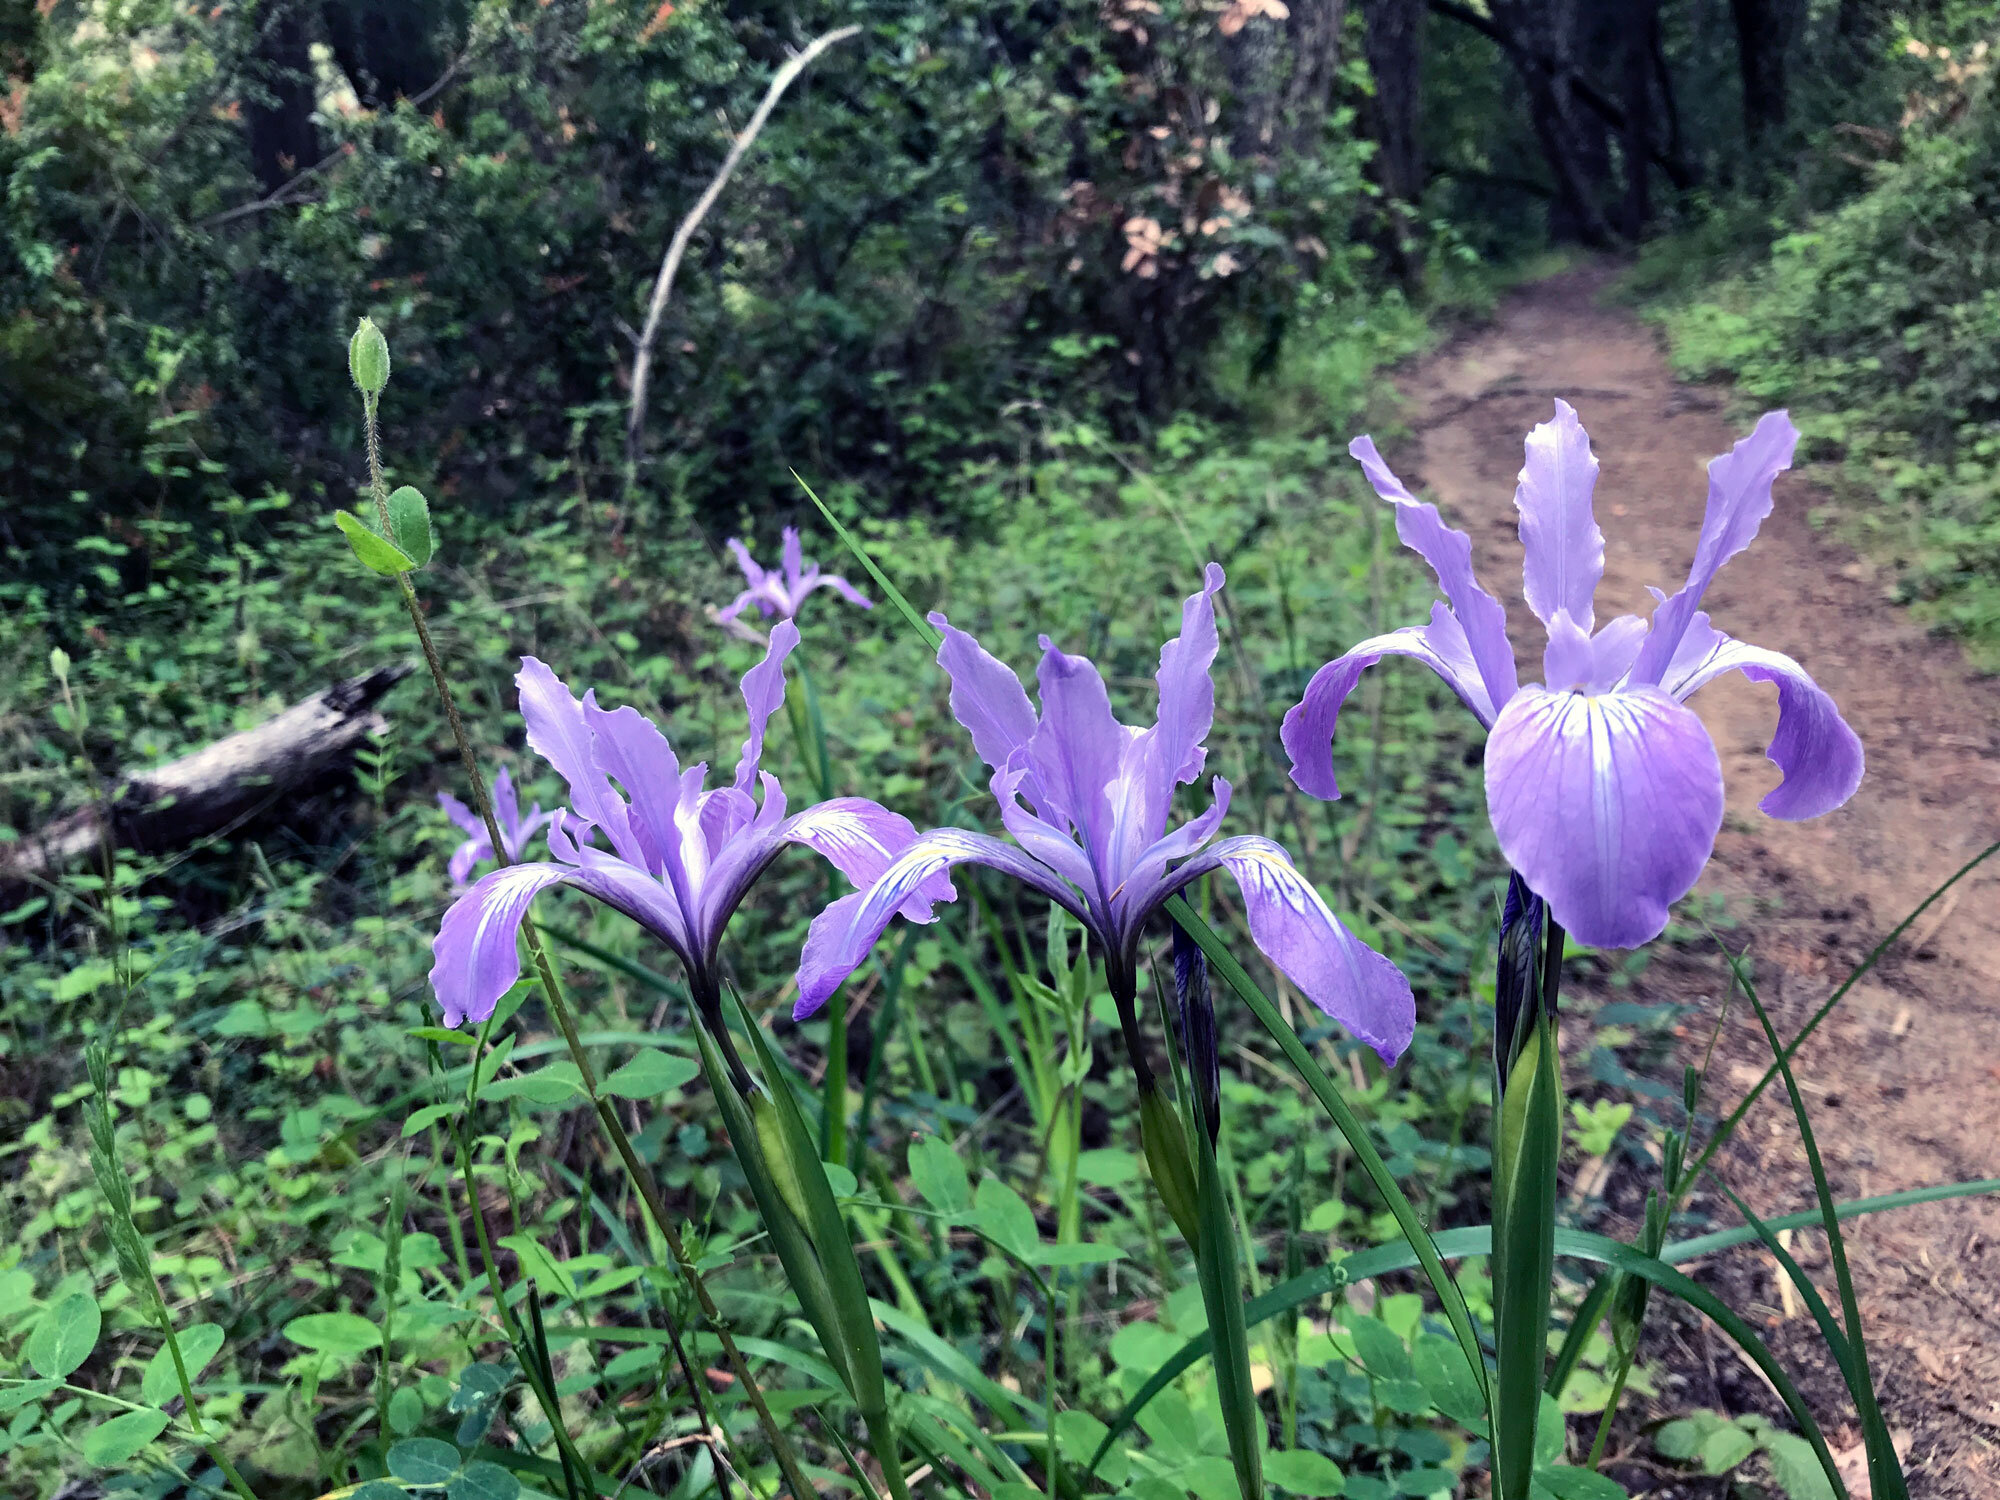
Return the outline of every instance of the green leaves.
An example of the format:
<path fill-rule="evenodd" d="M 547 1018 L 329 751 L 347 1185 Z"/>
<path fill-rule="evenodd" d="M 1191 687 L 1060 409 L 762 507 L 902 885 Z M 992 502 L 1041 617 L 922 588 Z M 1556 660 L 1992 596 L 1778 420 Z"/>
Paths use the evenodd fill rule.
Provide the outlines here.
<path fill-rule="evenodd" d="M 167 1428 L 170 1419 L 163 1410 L 138 1410 L 124 1413 L 99 1424 L 83 1436 L 80 1446 L 83 1459 L 95 1467 L 106 1468 L 121 1464 L 136 1454 Z"/>
<path fill-rule="evenodd" d="M 1518 1045 L 1496 1121 L 1493 1258 L 1496 1362 L 1494 1427 L 1496 1490 L 1501 1500 L 1527 1500 L 1537 1456 L 1536 1436 L 1542 1410 L 1554 1250 L 1557 1175 L 1562 1138 L 1562 1102 L 1553 1024 L 1541 1013 Z M 1560 1434 L 1559 1412 L 1553 1425 Z"/>
<path fill-rule="evenodd" d="M 344 1312 L 308 1314 L 293 1318 L 284 1325 L 283 1332 L 287 1338 L 307 1349 L 340 1357 L 353 1358 L 379 1347 L 383 1339 L 378 1324 L 356 1314 Z"/>
<path fill-rule="evenodd" d="M 389 524 L 387 533 L 361 515 L 343 510 L 335 513 L 334 523 L 346 535 L 357 559 L 380 575 L 393 576 L 423 567 L 434 554 L 434 541 L 426 499 L 415 487 L 401 486 L 387 497 Z"/>
<path fill-rule="evenodd" d="M 224 1341 L 224 1331 L 218 1324 L 202 1323 L 178 1332 L 177 1337 L 189 1381 L 194 1381 L 220 1350 Z M 148 1362 L 141 1381 L 141 1399 L 149 1403 L 162 1404 L 181 1393 L 172 1350 L 164 1344 Z"/>
<path fill-rule="evenodd" d="M 913 1183 L 921 1195 L 935 1208 L 947 1214 L 958 1214 L 971 1206 L 972 1196 L 964 1163 L 950 1144 L 938 1136 L 929 1135 L 918 1138 L 911 1144 L 908 1155 L 908 1169 Z"/>
<path fill-rule="evenodd" d="M 101 1315 L 96 1301 L 88 1293 L 78 1292 L 67 1297 L 46 1313 L 29 1339 L 25 1352 L 29 1363 L 38 1374 L 53 1379 L 64 1380 L 83 1364 L 95 1348 L 101 1329 Z"/>
<path fill-rule="evenodd" d="M 386 1454 L 385 1463 L 390 1475 L 408 1485 L 423 1487 L 434 1487 L 446 1485 L 459 1472 L 461 1460 L 459 1450 L 450 1443 L 435 1438 L 412 1438 L 395 1443 Z"/>
<path fill-rule="evenodd" d="M 1308 1450 L 1290 1450 L 1269 1454 L 1264 1461 L 1264 1477 L 1277 1487 L 1302 1495 L 1316 1497 L 1334 1497 L 1342 1494 L 1346 1486 L 1346 1478 L 1339 1466 L 1322 1454 Z"/>
<path fill-rule="evenodd" d="M 695 1060 L 654 1049 L 646 1049 L 637 1053 L 604 1078 L 599 1092 L 635 1099 L 651 1099 L 680 1088 L 699 1075 L 700 1069 Z"/>
<path fill-rule="evenodd" d="M 1835 1492 L 1809 1441 L 1774 1426 L 1767 1418 L 1751 1413 L 1734 1419 L 1712 1411 L 1700 1410 L 1661 1426 L 1654 1435 L 1654 1448 L 1663 1457 L 1692 1466 L 1704 1475 L 1719 1476 L 1730 1473 L 1755 1455 L 1762 1452 L 1782 1493 L 1792 1500 L 1834 1500 Z"/>

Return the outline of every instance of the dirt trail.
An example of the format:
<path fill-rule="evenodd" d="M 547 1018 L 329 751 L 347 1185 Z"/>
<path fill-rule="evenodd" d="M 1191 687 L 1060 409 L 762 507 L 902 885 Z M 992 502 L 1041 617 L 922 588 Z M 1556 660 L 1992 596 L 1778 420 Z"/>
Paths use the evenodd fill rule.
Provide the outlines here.
<path fill-rule="evenodd" d="M 1776 823 L 1755 807 L 1778 776 L 1763 754 L 1775 724 L 1775 690 L 1730 675 L 1692 700 L 1717 741 L 1728 783 L 1726 823 L 1701 889 L 1724 894 L 1781 1032 L 1795 1031 L 1864 954 L 1929 891 L 2000 834 L 2000 682 L 1974 677 L 1954 645 L 1933 639 L 1889 600 L 1871 565 L 1817 531 L 1808 517 L 1827 498 L 1794 473 L 1779 480 L 1775 509 L 1752 547 L 1724 569 L 1706 599 L 1719 629 L 1795 657 L 1835 698 L 1867 748 L 1868 776 L 1849 805 L 1816 823 Z M 1412 367 L 1402 381 L 1415 438 L 1394 455 L 1399 472 L 1471 533 L 1482 580 L 1508 603 L 1525 681 L 1540 678 L 1540 631 L 1520 599 L 1520 554 L 1512 496 L 1525 433 L 1561 395 L 1577 407 L 1602 464 L 1595 507 L 1608 544 L 1598 615 L 1651 611 L 1647 583 L 1673 590 L 1686 576 L 1706 497 L 1702 465 L 1749 429 L 1728 415 L 1726 393 L 1675 384 L 1651 333 L 1626 312 L 1596 304 L 1608 272 L 1591 267 L 1530 286 L 1506 299 L 1491 324 Z M 1950 893 L 1842 1004 L 1800 1055 L 1800 1076 L 1837 1195 L 1858 1197 L 1948 1180 L 2000 1176 L 2000 856 Z M 1939 1203 L 1870 1218 L 1853 1229 L 1852 1252 L 1870 1351 L 1893 1427 L 1909 1434 L 1912 1492 L 1921 1497 L 2000 1496 L 2000 1200 Z M 1782 1091 L 1774 1089 L 1750 1116 L 1726 1164 L 1727 1180 L 1762 1214 L 1810 1207 L 1811 1184 Z M 1817 1340 L 1806 1314 L 1783 1320 L 1773 1263 L 1740 1251 L 1729 1266 L 1705 1270 L 1754 1304 L 1789 1365 Z M 1708 954 L 1664 955 L 1642 973 L 1636 999 L 1715 1003 L 1728 975 Z M 1719 1053 L 1714 1097 L 1733 1102 L 1770 1059 L 1753 1019 L 1739 1002 Z M 1826 1366 L 1808 1387 L 1836 1448 L 1853 1439 L 1850 1410 Z M 1736 1390 L 1755 1389 L 1720 1341 L 1664 1358 L 1732 1368 Z M 1801 1233 L 1800 1258 L 1835 1304 L 1822 1239 Z M 1716 1377 L 1699 1373 L 1669 1398 L 1685 1407 L 1717 1400 Z"/>

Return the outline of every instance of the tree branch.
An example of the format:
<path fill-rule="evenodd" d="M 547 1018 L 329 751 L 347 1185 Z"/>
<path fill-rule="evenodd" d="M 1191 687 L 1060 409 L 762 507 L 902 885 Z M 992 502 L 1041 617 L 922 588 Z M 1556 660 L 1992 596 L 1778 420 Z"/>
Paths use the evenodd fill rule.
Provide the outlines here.
<path fill-rule="evenodd" d="M 634 361 L 626 449 L 627 485 L 632 483 L 642 442 L 652 347 L 671 292 L 673 281 L 692 235 L 713 206 L 741 160 L 766 123 L 781 96 L 805 68 L 830 47 L 859 33 L 859 25 L 847 25 L 822 34 L 786 63 L 773 78 L 763 98 L 742 133 L 737 136 L 717 173 L 672 236 L 654 285 Z"/>

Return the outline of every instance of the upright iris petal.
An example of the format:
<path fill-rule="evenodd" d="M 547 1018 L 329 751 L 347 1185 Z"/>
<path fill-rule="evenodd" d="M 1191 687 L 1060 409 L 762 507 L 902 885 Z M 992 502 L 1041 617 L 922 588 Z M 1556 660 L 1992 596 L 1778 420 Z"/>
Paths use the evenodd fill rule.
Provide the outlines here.
<path fill-rule="evenodd" d="M 1175 787 L 1200 777 L 1213 715 L 1211 667 L 1217 648 L 1213 599 L 1224 583 L 1223 569 L 1211 562 L 1202 589 L 1184 602 L 1181 634 L 1160 652 L 1157 719 L 1144 728 L 1119 723 L 1096 665 L 1042 641 L 1039 715 L 1016 674 L 941 615 L 930 617 L 944 637 L 936 659 L 952 678 L 951 709 L 992 771 L 991 786 L 1012 843 L 960 828 L 937 829 L 913 841 L 865 892 L 838 901 L 815 919 L 800 963 L 797 1017 L 814 1013 L 864 959 L 911 894 L 959 863 L 980 863 L 1017 879 L 1068 910 L 1091 931 L 1111 971 L 1114 993 L 1130 987 L 1145 921 L 1171 896 L 1208 872 L 1227 871 L 1239 884 L 1253 941 L 1314 1003 L 1393 1063 L 1414 1029 L 1414 1001 L 1406 978 L 1344 927 L 1278 844 L 1252 836 L 1212 842 L 1229 798 L 1228 783 L 1212 779 L 1213 806 L 1171 832 L 1168 826 Z"/>
<path fill-rule="evenodd" d="M 1435 604 L 1430 622 L 1367 640 L 1318 670 L 1281 733 L 1299 788 L 1327 800 L 1339 796 L 1330 750 L 1342 705 L 1364 669 L 1389 654 L 1412 656 L 1431 667 L 1491 731 L 1484 764 L 1489 810 L 1502 853 L 1559 922 L 1585 944 L 1635 947 L 1663 931 L 1669 906 L 1692 888 L 1713 848 L 1724 805 L 1719 757 L 1704 727 L 1683 702 L 1703 685 L 1729 670 L 1778 686 L 1778 726 L 1767 752 L 1784 777 L 1760 805 L 1771 816 L 1798 820 L 1830 812 L 1855 792 L 1864 771 L 1863 748 L 1829 696 L 1789 657 L 1732 640 L 1713 628 L 1699 604 L 1722 565 L 1749 545 L 1772 506 L 1773 482 L 1790 464 L 1798 435 L 1785 412 L 1766 413 L 1749 436 L 1711 463 L 1707 509 L 1687 583 L 1671 597 L 1660 594 L 1651 622 L 1625 615 L 1596 628 L 1593 597 L 1603 570 L 1603 540 L 1591 507 L 1599 465 L 1573 409 L 1557 400 L 1554 418 L 1531 431 L 1517 488 L 1526 602 L 1548 630 L 1541 684 L 1516 686 L 1500 606 L 1470 575 L 1470 541 L 1413 498 L 1364 437 L 1350 447 L 1376 491 L 1397 508 L 1399 535 L 1434 568 L 1450 604 Z"/>
<path fill-rule="evenodd" d="M 525 818 L 520 813 L 518 799 L 507 768 L 501 768 L 489 789 L 491 806 L 505 846 L 503 864 L 518 861 L 531 838 L 551 818 L 536 803 Z M 450 855 L 448 873 L 454 887 L 464 887 L 477 865 L 496 857 L 485 820 L 450 793 L 440 792 L 437 801 L 447 816 L 468 837 Z"/>
<path fill-rule="evenodd" d="M 580 889 L 643 925 L 682 959 L 698 1006 L 719 1003 L 718 950 L 728 921 L 757 878 L 789 843 L 813 848 L 859 887 L 872 887 L 917 836 L 909 820 L 862 798 L 835 798 L 789 816 L 782 786 L 760 766 L 765 726 L 784 701 L 783 663 L 798 641 L 796 626 L 786 619 L 773 628 L 766 658 L 742 679 L 750 730 L 731 784 L 708 790 L 705 765 L 681 768 L 664 734 L 633 708 L 599 709 L 591 692 L 579 701 L 545 664 L 526 657 L 517 681 L 530 744 L 570 784 L 570 807 L 553 815 L 548 841 L 552 861 L 503 868 L 478 881 L 447 911 L 434 944 L 432 983 L 448 1025 L 486 1019 L 521 971 L 515 936 L 535 895 L 558 883 Z M 933 903 L 956 895 L 942 874 L 913 882 L 898 905 L 914 920 L 929 920 Z M 592 846 L 600 834 L 611 850 Z"/>
<path fill-rule="evenodd" d="M 767 570 L 757 563 L 742 540 L 732 537 L 726 544 L 743 572 L 748 586 L 727 606 L 711 613 L 718 624 L 730 625 L 750 604 L 755 604 L 764 618 L 778 616 L 786 620 L 795 618 L 808 595 L 820 588 L 830 588 L 854 606 L 870 610 L 872 603 L 841 576 L 823 574 L 816 563 L 808 564 L 804 558 L 798 529 L 789 527 L 783 531 L 780 568 Z"/>

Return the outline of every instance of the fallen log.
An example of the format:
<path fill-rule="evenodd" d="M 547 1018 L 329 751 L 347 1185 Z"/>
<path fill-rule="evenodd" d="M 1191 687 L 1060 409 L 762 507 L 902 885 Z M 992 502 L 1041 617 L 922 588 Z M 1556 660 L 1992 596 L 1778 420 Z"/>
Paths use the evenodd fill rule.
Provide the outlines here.
<path fill-rule="evenodd" d="M 182 758 L 112 783 L 108 796 L 60 818 L 37 833 L 10 846 L 0 846 L 0 884 L 48 875 L 103 848 L 108 834 L 112 845 L 154 853 L 180 848 L 242 822 L 335 769 L 370 735 L 388 727 L 373 705 L 413 668 L 402 663 L 341 681 L 296 704 L 261 725 L 226 738 Z"/>

